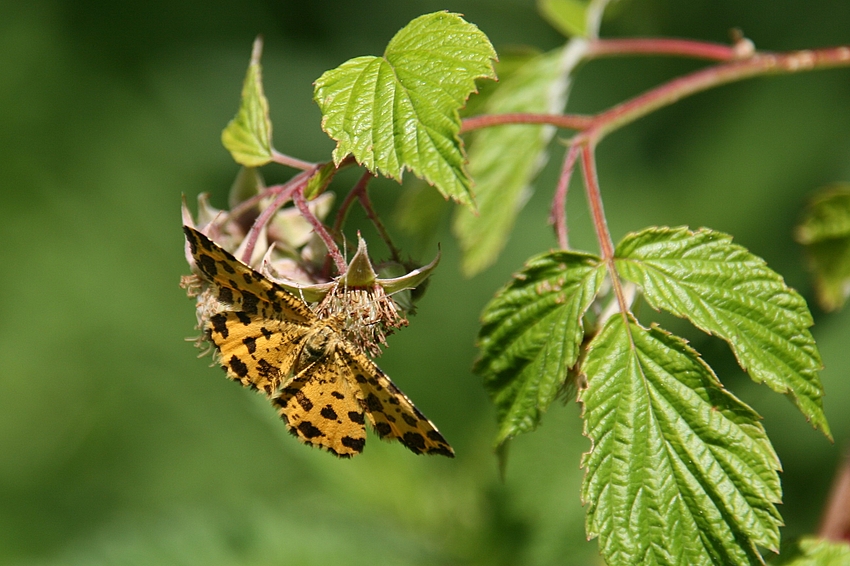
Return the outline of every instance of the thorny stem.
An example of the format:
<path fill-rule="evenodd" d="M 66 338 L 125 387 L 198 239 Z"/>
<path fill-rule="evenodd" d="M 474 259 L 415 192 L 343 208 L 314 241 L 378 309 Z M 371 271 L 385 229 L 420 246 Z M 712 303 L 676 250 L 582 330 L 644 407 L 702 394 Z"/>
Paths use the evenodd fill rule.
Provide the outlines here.
<path fill-rule="evenodd" d="M 246 246 L 242 255 L 242 262 L 249 264 L 260 233 L 275 212 L 291 199 L 293 192 L 303 188 L 315 171 L 315 168 L 297 175 L 284 184 L 271 187 L 262 194 L 242 203 L 231 211 L 231 217 L 238 218 L 240 214 L 254 204 L 274 191 L 277 195 L 271 205 L 264 209 L 254 222 L 246 237 Z"/>
<path fill-rule="evenodd" d="M 550 221 L 554 226 L 560 248 L 564 250 L 569 248 L 566 217 L 566 198 L 570 180 L 579 152 L 579 145 L 573 143 L 567 151 L 561 171 L 552 206 L 550 213 Z"/>
<path fill-rule="evenodd" d="M 314 231 L 324 243 L 330 256 L 336 265 L 339 274 L 344 275 L 347 269 L 347 266 L 340 251 L 332 237 L 323 224 L 310 210 L 304 197 L 303 193 L 304 185 L 300 185 L 294 192 L 292 196 L 294 204 L 298 209 L 303 217 L 310 223 Z"/>

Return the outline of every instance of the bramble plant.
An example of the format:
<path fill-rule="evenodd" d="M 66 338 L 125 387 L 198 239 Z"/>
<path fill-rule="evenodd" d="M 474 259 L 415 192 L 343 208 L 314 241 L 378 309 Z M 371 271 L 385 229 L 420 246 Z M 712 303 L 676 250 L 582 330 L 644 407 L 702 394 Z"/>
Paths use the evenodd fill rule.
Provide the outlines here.
<path fill-rule="evenodd" d="M 443 11 L 418 17 L 392 37 L 382 57 L 358 56 L 325 73 L 315 81 L 314 98 L 323 115 L 322 128 L 337 144 L 328 163 L 310 163 L 276 152 L 262 83 L 260 39 L 255 43 L 237 115 L 225 129 L 221 141 L 243 168 L 232 190 L 231 211 L 214 211 L 202 197 L 197 221 L 184 209 L 184 222 L 205 232 L 234 255 L 309 303 L 318 303 L 347 273 L 343 232 L 349 208 L 359 202 L 388 248 L 393 259 L 377 268 L 368 285 L 412 273 L 390 293 L 401 316 L 411 311 L 419 286 L 437 264 L 421 269 L 407 263 L 370 203 L 367 184 L 377 174 L 400 181 L 406 169 L 458 205 L 452 227 L 463 251 L 462 270 L 470 276 L 492 265 L 503 247 L 559 129 L 571 131 L 549 218 L 560 248 L 533 257 L 492 299 L 483 312 L 476 369 L 493 400 L 499 424 L 494 446 L 501 458 L 512 437 L 533 431 L 558 395 L 577 394 L 591 448 L 582 461 L 587 537 L 596 538 L 607 564 L 763 564 L 762 551 L 780 552 L 780 463 L 756 412 L 734 396 L 688 343 L 654 323 L 644 327 L 633 312 L 638 301 L 691 322 L 696 328 L 727 341 L 741 367 L 755 381 L 789 397 L 815 429 L 832 438 L 822 404 L 821 359 L 809 329 L 813 321 L 804 299 L 761 259 L 733 242 L 731 236 L 705 228 L 648 227 L 614 242 L 608 228 L 596 172 L 595 149 L 601 140 L 630 122 L 692 94 L 744 78 L 850 66 L 850 46 L 783 53 L 761 52 L 742 36 L 729 45 L 666 39 L 599 39 L 597 35 L 606 1 L 546 0 L 540 3 L 543 15 L 570 38 L 564 46 L 547 53 L 525 53 L 500 63 L 486 35 L 459 15 Z M 714 64 L 678 78 L 595 115 L 564 114 L 572 74 L 579 64 L 598 58 L 635 54 L 663 54 L 708 60 Z M 816 247 L 826 239 L 850 235 L 848 214 L 831 216 L 813 212 L 796 237 L 813 248 L 813 262 L 833 266 L 819 291 L 834 306 L 842 305 L 848 289 L 848 248 Z M 598 254 L 575 251 L 569 246 L 566 212 L 567 188 L 578 162 L 599 247 Z M 850 558 L 846 545 L 807 538 L 782 557 L 783 563 L 813 564 Z M 356 166 L 366 170 L 325 224 L 333 206 L 328 188 L 339 169 Z M 407 323 L 372 313 L 380 332 L 350 339 L 375 356 L 385 334 Z M 273 163 L 301 170 L 284 184 L 265 187 L 256 168 Z M 850 211 L 846 190 L 833 199 Z"/>

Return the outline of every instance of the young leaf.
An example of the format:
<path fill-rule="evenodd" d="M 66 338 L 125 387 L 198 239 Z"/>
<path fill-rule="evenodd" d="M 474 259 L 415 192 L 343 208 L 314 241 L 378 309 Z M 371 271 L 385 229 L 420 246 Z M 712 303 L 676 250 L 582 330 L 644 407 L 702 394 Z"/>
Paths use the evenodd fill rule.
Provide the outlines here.
<path fill-rule="evenodd" d="M 780 501 L 779 462 L 755 412 L 724 389 L 711 370 L 683 340 L 655 327 L 646 329 L 618 314 L 609 319 L 600 333 L 591 341 L 583 367 L 588 386 L 578 396 L 584 407 L 585 433 L 592 442 L 591 451 L 584 456 L 582 464 L 586 470 L 581 496 L 587 507 L 586 528 L 589 537 L 598 536 L 601 551 L 609 565 L 678 564 L 762 564 L 756 545 L 777 549 L 781 518 L 774 505 Z"/>
<path fill-rule="evenodd" d="M 272 127 L 269 117 L 269 106 L 263 91 L 260 58 L 262 51 L 262 39 L 258 37 L 254 44 L 251 60 L 243 85 L 240 107 L 236 115 L 222 132 L 222 143 L 231 154 L 236 162 L 247 167 L 257 167 L 269 163 L 272 158 Z"/>
<path fill-rule="evenodd" d="M 818 301 L 824 310 L 831 311 L 842 307 L 850 293 L 850 185 L 838 185 L 822 191 L 809 204 L 804 218 L 795 231 L 796 240 L 805 247 L 811 269 L 815 276 L 815 287 Z"/>
<path fill-rule="evenodd" d="M 400 180 L 404 170 L 408 169 L 434 186 L 446 197 L 473 207 L 470 179 L 464 167 L 464 157 L 458 134 L 461 125 L 458 111 L 475 88 L 476 78 L 496 78 L 493 66 L 496 53 L 486 36 L 475 26 L 453 13 L 441 12 L 417 17 L 391 39 L 383 57 L 364 56 L 349 60 L 335 69 L 325 72 L 315 83 L 314 98 L 323 113 L 322 128 L 338 143 L 332 155 L 337 165 L 349 154 L 371 171 Z"/>
<path fill-rule="evenodd" d="M 587 35 L 587 19 L 586 15 L 590 2 L 589 0 L 537 0 L 538 12 L 547 22 L 564 35 L 568 37 L 576 36 L 583 37 Z"/>
<path fill-rule="evenodd" d="M 309 179 L 304 189 L 304 196 L 306 200 L 312 200 L 324 193 L 327 187 L 330 183 L 338 170 L 333 162 L 327 162 L 320 167 Z"/>
<path fill-rule="evenodd" d="M 531 182 L 546 162 L 548 155 L 546 149 L 556 130 L 550 126 L 510 125 L 474 131 L 469 150 L 469 172 L 475 180 L 477 213 L 464 208 L 458 208 L 452 228 L 464 253 L 462 268 L 467 276 L 472 276 L 492 264 L 504 246 L 518 213 L 531 195 Z M 569 73 L 581 59 L 580 53 L 565 47 L 532 59 L 500 84 L 485 106 L 484 113 L 495 114 L 520 112 L 535 113 L 560 113 L 565 105 Z"/>
<path fill-rule="evenodd" d="M 813 323 L 804 299 L 796 292 L 785 285 L 783 278 L 767 267 L 764 261 L 731 241 L 731 236 L 705 229 L 691 232 L 684 228 L 651 228 L 625 237 L 616 249 L 616 268 L 620 276 L 640 285 L 650 306 L 687 319 L 703 331 L 720 337 L 730 344 L 740 365 L 756 383 L 766 382 L 774 391 L 789 394 L 806 418 L 829 438 L 830 432 L 822 404 L 823 388 L 817 372 L 822 366 L 817 347 L 808 329 Z"/>
<path fill-rule="evenodd" d="M 804 537 L 788 545 L 783 544 L 780 556 L 769 563 L 778 566 L 845 566 L 850 563 L 850 545 L 846 542 L 840 542 L 821 539 L 813 537 Z"/>
<path fill-rule="evenodd" d="M 599 290 L 606 271 L 596 256 L 559 250 L 531 259 L 506 287 L 500 290 L 484 310 L 479 338 L 480 355 L 473 369 L 482 376 L 496 406 L 499 429 L 496 439 L 497 447 L 514 436 L 534 429 L 567 377 L 567 370 L 576 363 L 583 335 L 582 318 Z"/>

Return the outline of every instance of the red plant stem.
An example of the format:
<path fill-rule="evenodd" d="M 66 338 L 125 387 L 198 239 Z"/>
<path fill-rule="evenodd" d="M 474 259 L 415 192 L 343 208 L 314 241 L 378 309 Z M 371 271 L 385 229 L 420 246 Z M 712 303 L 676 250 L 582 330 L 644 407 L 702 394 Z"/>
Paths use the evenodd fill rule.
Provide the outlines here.
<path fill-rule="evenodd" d="M 365 191 L 366 187 L 374 176 L 371 172 L 366 171 L 347 195 L 341 204 L 337 212 L 333 228 L 334 232 L 338 234 L 341 233 L 342 227 L 346 219 L 351 206 L 358 197 L 361 192 Z"/>
<path fill-rule="evenodd" d="M 276 163 L 288 166 L 296 169 L 307 170 L 315 168 L 317 164 L 305 161 L 280 153 L 276 150 L 272 149 L 272 160 Z"/>
<path fill-rule="evenodd" d="M 594 116 L 535 114 L 526 113 L 479 116 L 465 120 L 461 131 L 466 132 L 475 129 L 506 124 L 549 124 L 559 127 L 593 132 L 597 141 L 601 140 L 605 135 L 654 111 L 693 94 L 721 85 L 757 76 L 784 74 L 846 66 L 850 66 L 850 45 L 831 48 L 781 53 L 758 53 L 746 58 L 709 67 L 673 80 Z"/>
<path fill-rule="evenodd" d="M 305 183 L 296 189 L 292 194 L 293 201 L 303 217 L 310 223 L 314 231 L 324 243 L 330 256 L 336 265 L 339 275 L 344 275 L 347 269 L 347 266 L 340 251 L 332 237 L 320 220 L 310 210 L 303 193 Z"/>
<path fill-rule="evenodd" d="M 292 194 L 307 183 L 312 173 L 308 171 L 293 177 L 290 181 L 283 185 L 281 185 L 278 193 L 271 205 L 264 209 L 254 222 L 246 237 L 246 246 L 242 255 L 242 261 L 247 264 L 250 264 L 254 249 L 259 238 L 259 235 L 274 213 L 283 206 L 286 202 L 292 198 Z"/>
<path fill-rule="evenodd" d="M 614 259 L 614 245 L 608 229 L 600 192 L 594 154 L 595 140 L 591 138 L 582 141 L 580 148 L 581 153 L 583 177 L 594 226 L 600 246 L 600 250 L 603 261 L 607 264 L 613 289 L 619 305 L 620 312 L 624 317 L 629 310 L 620 279 L 617 275 Z"/>
<path fill-rule="evenodd" d="M 393 243 L 389 235 L 379 217 L 375 212 L 368 194 L 368 189 L 367 184 L 363 184 L 362 189 L 358 194 L 359 200 L 365 212 L 377 230 L 380 236 L 387 246 L 391 254 L 393 261 L 400 263 L 401 259 L 400 252 Z"/>
<path fill-rule="evenodd" d="M 720 61 L 731 61 L 741 58 L 741 48 L 716 43 L 666 38 L 629 38 L 625 39 L 601 39 L 590 42 L 585 58 L 593 58 L 618 55 L 668 55 Z"/>
<path fill-rule="evenodd" d="M 850 542 L 850 445 L 848 445 L 838 469 L 825 508 L 818 531 L 818 537 L 834 541 Z"/>
<path fill-rule="evenodd" d="M 482 115 L 464 119 L 462 123 L 461 134 L 478 129 L 507 124 L 549 124 L 568 129 L 584 130 L 592 126 L 594 118 L 590 116 L 569 114 L 542 114 L 520 113 L 508 113 L 504 114 Z"/>
<path fill-rule="evenodd" d="M 569 248 L 566 214 L 566 201 L 569 184 L 580 149 L 579 145 L 571 144 L 565 156 L 550 214 L 550 221 L 554 226 L 560 248 L 564 250 Z"/>

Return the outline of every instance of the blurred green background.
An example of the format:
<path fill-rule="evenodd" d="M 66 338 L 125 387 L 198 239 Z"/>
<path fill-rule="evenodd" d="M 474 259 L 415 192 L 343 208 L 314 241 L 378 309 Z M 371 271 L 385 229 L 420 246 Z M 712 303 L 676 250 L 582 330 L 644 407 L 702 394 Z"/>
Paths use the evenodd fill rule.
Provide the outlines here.
<path fill-rule="evenodd" d="M 177 284 L 185 266 L 179 212 L 180 196 L 207 191 L 221 208 L 237 168 L 219 142 L 220 131 L 234 113 L 253 38 L 265 34 L 264 78 L 279 150 L 307 160 L 326 160 L 333 145 L 319 129 L 320 114 L 311 100 L 311 80 L 353 55 L 379 54 L 393 33 L 417 15 L 445 8 L 462 13 L 489 35 L 497 49 L 522 43 L 552 49 L 563 40 L 538 17 L 531 0 L 398 1 L 128 0 L 0 0 L 0 361 L 0 565 L 143 564 L 227 565 L 597 564 L 596 543 L 584 540 L 579 457 L 587 449 L 576 404 L 554 405 L 537 432 L 514 441 L 504 483 L 491 450 L 495 416 L 478 378 L 470 374 L 478 314 L 490 295 L 531 255 L 555 245 L 545 219 L 559 159 L 547 166 L 499 264 L 470 281 L 459 276 L 457 249 L 444 218 L 439 236 L 418 251 L 429 260 L 440 240 L 444 259 L 410 327 L 392 338 L 381 365 L 453 443 L 457 459 L 416 457 L 402 447 L 370 439 L 363 456 L 344 462 L 297 444 L 262 398 L 225 380 L 184 338 L 194 335 L 194 307 Z M 613 237 L 654 224 L 706 226 L 732 233 L 738 242 L 760 255 L 811 301 L 811 286 L 790 233 L 808 193 L 829 181 L 850 180 L 850 69 L 746 81 L 686 99 L 614 134 L 598 148 L 600 178 Z M 826 315 L 814 308 L 817 336 L 825 362 L 826 408 L 837 444 L 815 433 L 787 400 L 745 380 L 725 345 L 668 318 L 665 326 L 690 338 L 730 388 L 759 410 L 784 465 L 786 537 L 814 530 L 841 448 L 850 440 L 850 313 Z M 850 43 L 850 3 L 839 0 L 710 1 L 630 0 L 603 27 L 604 35 L 666 35 L 726 42 L 730 28 L 738 27 L 762 49 L 781 50 Z M 701 64 L 680 59 L 634 58 L 593 62 L 579 71 L 569 107 L 578 112 L 597 111 Z M 570 200 L 572 243 L 596 251 L 579 186 Z M 375 183 L 374 198 L 389 217 L 401 191 L 391 183 Z M 267 180 L 283 180 L 288 170 L 269 169 Z"/>

